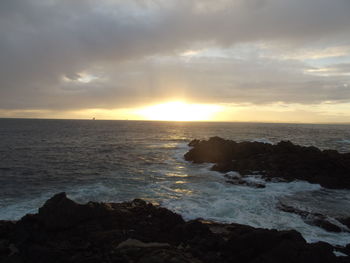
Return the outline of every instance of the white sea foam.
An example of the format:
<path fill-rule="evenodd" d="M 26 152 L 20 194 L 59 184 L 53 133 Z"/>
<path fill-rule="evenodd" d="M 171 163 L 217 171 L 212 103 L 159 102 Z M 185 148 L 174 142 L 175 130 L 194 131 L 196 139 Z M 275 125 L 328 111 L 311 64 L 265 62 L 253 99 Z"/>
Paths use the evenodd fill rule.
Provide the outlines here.
<path fill-rule="evenodd" d="M 129 156 L 119 156 L 122 161 L 119 168 L 104 177 L 91 177 L 92 182 L 83 182 L 82 184 L 66 185 L 62 188 L 52 185 L 52 189 L 38 196 L 28 196 L 15 202 L 9 202 L 0 208 L 0 219 L 18 219 L 27 213 L 35 213 L 40 206 L 52 195 L 60 191 L 66 191 L 69 197 L 76 201 L 83 203 L 89 201 L 119 202 L 140 198 L 160 203 L 164 206 L 183 215 L 185 219 L 201 218 L 229 223 L 234 222 L 263 228 L 276 229 L 294 229 L 300 232 L 308 242 L 324 241 L 337 245 L 344 245 L 350 243 L 350 233 L 331 233 L 317 227 L 308 225 L 298 215 L 280 211 L 276 206 L 281 198 L 287 199 L 302 208 L 311 209 L 324 212 L 323 207 L 333 211 L 332 202 L 337 203 L 350 197 L 350 191 L 333 190 L 329 194 L 329 208 L 325 205 L 318 207 L 320 200 L 327 199 L 322 196 L 318 198 L 314 197 L 324 190 L 319 185 L 298 181 L 288 183 L 282 182 L 266 182 L 258 176 L 245 177 L 244 180 L 266 184 L 266 188 L 259 189 L 243 186 L 229 184 L 221 173 L 210 171 L 211 164 L 194 164 L 184 161 L 184 153 L 189 149 L 186 142 L 180 141 L 163 142 L 151 144 L 150 148 L 143 148 Z M 239 177 L 239 173 L 229 172 L 228 175 L 232 177 Z M 139 163 L 133 163 L 134 159 L 143 161 Z M 263 142 L 272 143 L 267 140 L 258 139 Z M 346 207 L 341 203 L 339 210 Z"/>
<path fill-rule="evenodd" d="M 346 257 L 347 255 L 341 252 L 335 250 L 332 252 L 336 255 L 334 256 L 341 257 Z"/>
<path fill-rule="evenodd" d="M 310 199 L 309 206 L 318 206 L 311 201 L 317 202 L 319 206 L 321 201 L 324 197 L 313 199 L 309 198 L 317 193 L 324 191 L 320 185 L 316 184 L 311 184 L 303 181 L 285 182 L 266 182 L 258 175 L 244 177 L 245 181 L 265 184 L 266 188 L 258 189 L 245 186 L 233 185 L 226 183 L 227 179 L 220 173 L 208 170 L 213 164 L 192 164 L 184 161 L 183 157 L 184 149 L 189 147 L 183 143 L 174 153 L 175 166 L 181 164 L 182 168 L 181 173 L 186 175 L 187 179 L 180 186 L 170 181 L 163 181 L 160 187 L 163 187 L 163 198 L 159 200 L 162 205 L 172 210 L 181 214 L 186 220 L 200 218 L 228 223 L 234 222 L 263 228 L 283 230 L 292 229 L 299 231 L 308 242 L 324 241 L 336 245 L 345 245 L 350 243 L 350 234 L 345 232 L 341 233 L 336 233 L 328 232 L 318 227 L 306 224 L 300 216 L 295 214 L 284 212 L 276 208 L 281 197 L 290 197 L 306 195 L 304 199 Z M 329 195 L 329 203 L 335 200 L 350 198 L 350 191 L 344 190 L 333 190 Z M 227 175 L 233 178 L 241 178 L 240 174 L 236 172 L 228 172 Z M 258 139 L 266 143 L 271 143 L 270 141 Z M 340 204 L 340 207 L 345 204 Z"/>
<path fill-rule="evenodd" d="M 320 200 L 328 198 L 315 198 L 315 194 L 322 191 L 321 187 L 303 182 L 281 183 L 266 182 L 266 189 L 258 189 L 228 184 L 224 175 L 208 170 L 213 164 L 192 164 L 184 161 L 183 155 L 189 148 L 186 143 L 194 138 L 207 139 L 213 135 L 240 141 L 250 140 L 269 143 L 285 139 L 301 145 L 314 145 L 323 149 L 328 148 L 349 153 L 350 140 L 348 134 L 349 126 L 317 126 L 280 124 L 276 125 L 232 123 L 184 123 L 180 124 L 143 122 L 98 122 L 98 130 L 95 122 L 73 121 L 2 120 L 0 127 L 0 152 L 4 152 L 0 181 L 0 219 L 18 219 L 27 213 L 35 213 L 40 206 L 55 193 L 64 191 L 74 200 L 83 203 L 89 201 L 119 202 L 140 198 L 160 203 L 190 219 L 200 217 L 221 222 L 234 222 L 251 225 L 257 227 L 283 229 L 296 229 L 310 242 L 322 240 L 334 244 L 343 245 L 350 242 L 350 233 L 331 233 L 307 224 L 297 215 L 280 211 L 276 207 L 277 202 L 283 197 L 299 207 L 316 211 L 337 211 L 333 208 L 339 203 L 339 210 L 349 208 L 341 202 L 350 196 L 349 191 L 338 191 L 332 192 L 326 205 L 319 206 Z M 246 180 L 261 182 L 260 177 L 250 177 Z M 322 130 L 315 136 L 315 128 Z M 230 176 L 239 176 L 230 172 Z M 327 213 L 331 218 L 334 214 Z"/>
<path fill-rule="evenodd" d="M 270 140 L 266 138 L 256 138 L 250 141 L 254 142 L 258 142 L 270 144 L 272 144 L 274 143 Z"/>
<path fill-rule="evenodd" d="M 184 196 L 178 199 L 169 199 L 162 202 L 164 206 L 181 214 L 188 220 L 197 218 L 201 218 L 220 222 L 229 223 L 233 222 L 237 223 L 250 225 L 254 227 L 283 230 L 294 229 L 300 232 L 308 242 L 324 241 L 336 245 L 345 245 L 350 243 L 350 234 L 345 232 L 341 233 L 334 233 L 328 232 L 318 227 L 309 225 L 304 222 L 301 217 L 295 214 L 287 213 L 279 210 L 276 206 L 280 197 L 288 195 L 292 195 L 302 191 L 313 191 L 322 189 L 319 185 L 298 181 L 287 183 L 280 183 L 266 182 L 266 188 L 258 189 L 242 186 L 231 185 L 226 183 L 221 179 L 214 175 L 215 180 L 205 181 L 194 183 L 189 187 L 195 194 Z M 260 181 L 261 179 L 252 176 L 249 180 Z"/>
<path fill-rule="evenodd" d="M 350 144 L 350 139 L 343 139 L 336 142 L 342 143 L 349 144 Z"/>
<path fill-rule="evenodd" d="M 231 172 L 227 172 L 226 175 L 228 178 L 237 179 L 242 177 L 239 172 L 233 171 L 229 171 Z"/>
<path fill-rule="evenodd" d="M 91 200 L 96 201 L 117 202 L 130 200 L 137 197 L 156 202 L 180 214 L 187 220 L 198 218 L 213 220 L 218 222 L 247 224 L 256 227 L 281 230 L 294 229 L 300 232 L 308 242 L 324 241 L 336 245 L 344 246 L 350 242 L 350 234 L 345 232 L 339 233 L 328 232 L 318 227 L 306 224 L 300 216 L 281 211 L 275 207 L 282 197 L 298 202 L 294 197 L 306 193 L 316 193 L 323 190 L 319 185 L 298 181 L 288 183 L 282 182 L 265 182 L 266 188 L 259 189 L 243 186 L 233 185 L 226 183 L 226 179 L 222 174 L 208 170 L 208 164 L 191 164 L 183 161 L 178 163 L 184 166 L 162 180 L 158 180 L 150 185 L 145 185 L 141 188 L 129 187 L 104 183 L 98 183 L 64 189 L 73 200 L 83 203 Z M 35 213 L 40 206 L 51 196 L 56 192 L 52 191 L 31 200 L 18 202 L 0 209 L 0 219 L 18 219 L 27 213 Z M 349 191 L 332 190 L 336 199 L 349 198 Z M 256 176 L 244 178 L 249 181 L 261 182 L 264 180 Z M 312 206 L 312 200 L 308 203 L 300 204 Z M 230 175 L 238 175 L 230 171 Z"/>
<path fill-rule="evenodd" d="M 24 216 L 25 214 L 32 213 L 37 213 L 38 208 L 43 205 L 43 204 L 48 198 L 52 196 L 51 193 L 47 193 L 49 194 L 44 194 L 38 197 L 31 199 L 24 200 L 18 201 L 16 203 L 1 207 L 0 210 L 0 220 L 17 220 Z"/>
<path fill-rule="evenodd" d="M 117 195 L 115 188 L 109 187 L 101 183 L 86 185 L 79 187 L 70 187 L 61 190 L 67 192 L 68 197 L 78 202 L 83 203 L 90 201 L 112 201 L 117 202 L 126 200 L 120 200 L 116 199 Z M 53 190 L 31 199 L 22 200 L 10 205 L 4 206 L 0 208 L 0 220 L 18 220 L 26 214 L 31 213 L 38 213 L 38 208 L 42 206 L 45 202 L 47 200 L 55 194 L 57 194 L 57 191 Z"/>

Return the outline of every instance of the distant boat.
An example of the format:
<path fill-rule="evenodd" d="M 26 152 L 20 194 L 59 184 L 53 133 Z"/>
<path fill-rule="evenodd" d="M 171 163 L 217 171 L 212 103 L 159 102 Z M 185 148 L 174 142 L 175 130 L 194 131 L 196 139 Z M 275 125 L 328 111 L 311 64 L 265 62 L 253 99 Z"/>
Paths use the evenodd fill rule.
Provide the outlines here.
<path fill-rule="evenodd" d="M 93 117 L 92 120 L 95 120 L 95 117 Z"/>

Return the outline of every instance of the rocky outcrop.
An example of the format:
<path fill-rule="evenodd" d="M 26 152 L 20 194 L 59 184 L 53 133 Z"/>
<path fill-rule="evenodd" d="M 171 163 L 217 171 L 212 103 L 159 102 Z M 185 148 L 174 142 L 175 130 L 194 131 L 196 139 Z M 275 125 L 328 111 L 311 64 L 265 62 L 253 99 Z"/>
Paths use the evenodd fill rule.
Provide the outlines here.
<path fill-rule="evenodd" d="M 331 232 L 349 232 L 349 230 L 345 224 L 342 224 L 341 219 L 332 219 L 336 221 L 337 222 L 331 222 L 331 220 L 326 216 L 319 213 L 314 213 L 304 210 L 288 205 L 284 204 L 280 201 L 276 207 L 285 212 L 292 213 L 299 215 L 307 224 L 317 226 L 324 229 L 325 230 Z"/>
<path fill-rule="evenodd" d="M 346 218 L 338 218 L 337 220 L 342 223 L 342 224 L 346 226 L 350 229 L 350 217 Z"/>
<path fill-rule="evenodd" d="M 248 181 L 240 176 L 231 176 L 228 174 L 224 174 L 225 178 L 227 178 L 226 182 L 233 185 L 246 186 L 254 188 L 264 188 L 266 187 L 265 184 L 261 183 Z"/>
<path fill-rule="evenodd" d="M 305 147 L 296 145 L 289 141 L 282 141 L 274 145 L 258 142 L 237 142 L 223 139 L 219 137 L 213 137 L 208 140 L 199 141 L 195 140 L 188 144 L 193 148 L 185 154 L 185 160 L 197 163 L 214 163 L 213 170 L 223 172 L 236 171 L 243 175 L 248 175 L 258 172 L 267 179 L 276 178 L 281 178 L 288 181 L 297 180 L 304 180 L 313 183 L 317 183 L 327 188 L 344 189 L 350 189 L 350 153 L 341 154 L 333 150 L 321 150 L 315 147 Z"/>
<path fill-rule="evenodd" d="M 65 194 L 61 193 L 49 199 L 37 214 L 27 215 L 17 222 L 0 221 L 0 262 L 33 262 L 37 263 L 64 262 L 86 262 L 145 263 L 152 262 L 156 263 L 171 262 L 175 263 L 228 262 L 308 262 L 349 262 L 349 257 L 336 257 L 333 253 L 333 246 L 322 242 L 308 245 L 298 232 L 261 229 L 235 224 L 221 224 L 196 220 L 185 222 L 182 217 L 164 208 L 158 207 L 139 199 L 130 202 L 118 203 L 96 203 L 92 202 L 82 205 L 67 198 Z M 342 252 L 346 252 L 348 248 L 343 248 Z"/>

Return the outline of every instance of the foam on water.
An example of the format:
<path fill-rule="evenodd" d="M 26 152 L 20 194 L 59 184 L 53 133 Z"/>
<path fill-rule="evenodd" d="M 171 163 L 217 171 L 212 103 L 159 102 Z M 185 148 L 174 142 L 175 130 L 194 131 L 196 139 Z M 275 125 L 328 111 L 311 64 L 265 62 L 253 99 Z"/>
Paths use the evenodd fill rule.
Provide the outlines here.
<path fill-rule="evenodd" d="M 169 199 L 162 202 L 164 206 L 181 214 L 188 220 L 197 218 L 201 218 L 220 222 L 229 223 L 233 222 L 263 228 L 283 230 L 294 229 L 300 232 L 308 242 L 324 241 L 336 245 L 345 245 L 350 243 L 350 234 L 345 232 L 341 233 L 334 233 L 328 232 L 318 227 L 306 224 L 299 215 L 284 212 L 277 209 L 277 204 L 280 198 L 284 196 L 292 196 L 301 192 L 312 192 L 322 190 L 319 185 L 298 181 L 287 183 L 275 182 L 266 182 L 266 188 L 259 189 L 243 186 L 232 185 L 228 184 L 222 179 L 222 175 L 212 174 L 212 178 L 216 180 L 198 182 L 194 183 L 189 187 L 192 189 L 193 194 L 184 196 L 180 199 Z M 261 182 L 261 179 L 252 177 L 251 180 Z"/>
<path fill-rule="evenodd" d="M 320 191 L 324 191 L 319 185 L 298 181 L 288 183 L 282 182 L 266 182 L 257 176 L 248 177 L 247 180 L 266 184 L 266 188 L 259 189 L 243 186 L 228 184 L 222 174 L 208 170 L 211 164 L 190 164 L 175 156 L 179 169 L 175 171 L 160 171 L 163 176 L 163 180 L 157 179 L 153 184 L 139 188 L 139 192 L 132 186 L 128 192 L 124 185 L 122 190 L 121 186 L 105 183 L 100 183 L 64 189 L 73 200 L 83 203 L 89 201 L 119 202 L 126 201 L 136 198 L 142 198 L 157 203 L 180 214 L 187 220 L 201 218 L 226 223 L 237 223 L 250 225 L 254 227 L 283 230 L 294 229 L 300 232 L 308 242 L 324 241 L 336 245 L 344 246 L 350 242 L 350 233 L 331 233 L 317 227 L 306 224 L 298 215 L 284 212 L 277 209 L 277 204 L 282 197 L 295 203 L 299 202 L 297 197 L 304 196 L 311 196 Z M 25 200 L 0 208 L 1 219 L 9 220 L 18 219 L 27 213 L 35 213 L 44 202 L 56 192 L 51 191 L 36 198 Z M 349 198 L 349 191 L 343 191 L 332 190 L 337 199 Z M 311 201 L 307 205 L 313 207 L 317 206 Z M 301 205 L 305 205 L 305 198 L 301 198 Z M 230 176 L 239 176 L 234 172 L 230 172 Z"/>
<path fill-rule="evenodd" d="M 25 199 L 9 205 L 0 207 L 0 220 L 18 220 L 26 214 L 31 213 L 38 213 L 38 208 L 42 206 L 45 202 L 47 200 L 55 194 L 57 194 L 57 191 L 52 190 L 33 198 Z M 68 197 L 78 202 L 84 203 L 92 200 L 95 201 L 112 201 L 117 202 L 122 200 L 115 200 L 116 194 L 116 190 L 101 183 L 96 183 L 98 184 L 87 185 L 80 187 L 69 188 L 61 189 L 67 192 Z M 113 196 L 113 198 L 110 197 Z"/>
<path fill-rule="evenodd" d="M 338 141 L 339 143 L 350 144 L 350 139 L 343 139 Z"/>
<path fill-rule="evenodd" d="M 250 141 L 255 142 L 260 142 L 268 144 L 272 144 L 274 143 L 270 140 L 266 138 L 256 138 Z"/>
<path fill-rule="evenodd" d="M 17 220 L 24 216 L 25 214 L 30 213 L 35 213 L 37 212 L 37 208 L 41 206 L 46 199 L 44 198 L 34 198 L 36 199 L 29 200 L 25 200 L 17 202 L 17 203 L 1 207 L 0 209 L 0 213 L 1 217 L 0 220 Z"/>
<path fill-rule="evenodd" d="M 28 120 L 18 121 L 2 120 L 0 127 L 0 150 L 2 154 L 0 174 L 0 219 L 18 219 L 27 213 L 34 213 L 49 198 L 58 192 L 66 191 L 69 198 L 82 203 L 89 201 L 118 202 L 141 198 L 160 204 L 181 214 L 187 219 L 201 218 L 229 223 L 233 222 L 250 225 L 256 227 L 282 229 L 297 229 L 309 242 L 324 241 L 334 244 L 344 245 L 350 242 L 350 233 L 331 233 L 305 223 L 298 215 L 284 212 L 276 208 L 277 203 L 282 199 L 291 203 L 295 206 L 314 211 L 321 211 L 332 217 L 349 206 L 339 200 L 349 200 L 350 192 L 335 190 L 330 193 L 323 190 L 320 186 L 302 182 L 265 182 L 257 176 L 250 177 L 245 180 L 266 184 L 266 188 L 261 189 L 229 184 L 221 173 L 210 171 L 211 164 L 192 164 L 185 161 L 183 156 L 189 149 L 187 143 L 194 138 L 206 139 L 215 135 L 238 141 L 256 141 L 269 143 L 287 140 L 303 145 L 314 145 L 322 149 L 329 148 L 345 152 L 350 152 L 349 143 L 342 138 L 350 138 L 348 126 L 319 126 L 270 124 L 208 123 L 186 123 L 82 121 L 62 121 Z M 240 176 L 236 173 L 230 172 L 229 176 Z M 320 206 L 320 200 L 329 200 Z M 339 207 L 332 206 L 332 202 L 339 204 Z"/>

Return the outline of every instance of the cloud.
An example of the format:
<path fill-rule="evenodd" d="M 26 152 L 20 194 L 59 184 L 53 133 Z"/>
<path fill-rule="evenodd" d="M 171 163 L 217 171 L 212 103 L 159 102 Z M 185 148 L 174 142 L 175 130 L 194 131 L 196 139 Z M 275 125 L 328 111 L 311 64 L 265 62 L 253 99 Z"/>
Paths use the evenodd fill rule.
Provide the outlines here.
<path fill-rule="evenodd" d="M 246 57 L 242 60 L 230 57 L 224 58 L 197 58 L 185 61 L 179 55 L 198 46 L 212 48 L 227 49 L 242 44 L 261 42 L 285 46 L 286 51 L 318 45 L 350 46 L 350 21 L 348 17 L 350 6 L 349 0 L 312 0 L 308 1 L 268 0 L 203 1 L 187 0 L 170 1 L 160 0 L 117 1 L 105 0 L 98 1 L 86 0 L 51 0 L 47 1 L 31 0 L 6 0 L 0 2 L 0 109 L 33 109 L 102 108 L 125 107 L 172 97 L 181 96 L 206 101 L 267 103 L 273 101 L 288 101 L 305 103 L 329 100 L 346 100 L 350 98 L 343 78 L 317 76 L 303 73 L 309 67 L 301 61 L 286 59 L 256 58 Z"/>

